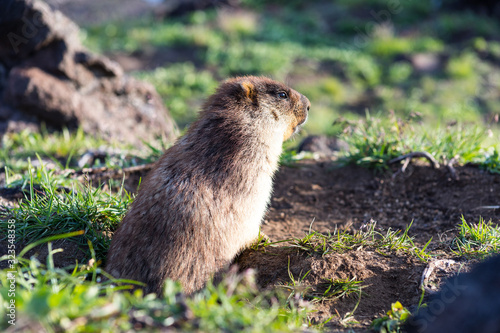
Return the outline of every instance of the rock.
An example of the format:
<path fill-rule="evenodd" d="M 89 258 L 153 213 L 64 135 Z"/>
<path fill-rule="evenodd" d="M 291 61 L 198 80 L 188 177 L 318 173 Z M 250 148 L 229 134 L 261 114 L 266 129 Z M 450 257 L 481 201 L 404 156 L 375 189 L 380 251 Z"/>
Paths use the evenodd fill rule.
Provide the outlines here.
<path fill-rule="evenodd" d="M 54 11 L 46 4 L 38 0 L 9 0 L 0 4 L 0 86 L 0 134 L 20 129 L 25 125 L 45 123 L 50 128 L 57 129 L 82 127 L 87 134 L 141 146 L 143 140 L 147 142 L 161 135 L 173 141 L 177 133 L 176 127 L 153 86 L 125 75 L 118 64 L 105 57 L 90 53 L 80 44 L 78 27 L 58 11 Z"/>
<path fill-rule="evenodd" d="M 59 11 L 52 11 L 46 3 L 38 0 L 3 0 L 0 5 L 0 60 L 9 67 L 20 63 L 30 57 L 36 52 L 55 42 L 63 41 L 68 49 L 77 49 L 82 48 L 79 39 L 79 28 Z"/>
<path fill-rule="evenodd" d="M 459 333 L 474 332 L 491 333 L 498 332 L 500 325 L 500 257 L 498 255 L 475 266 L 470 273 L 460 274 L 447 280 L 439 293 L 429 300 L 426 307 L 421 308 L 417 316 L 409 319 L 405 332 L 422 332 L 430 333 L 453 332 Z"/>
<path fill-rule="evenodd" d="M 70 84 L 59 79 L 36 67 L 23 68 L 21 67 L 15 67 L 11 71 L 9 76 L 5 94 L 5 101 L 17 109 L 29 114 L 39 117 L 53 125 L 58 127 L 67 126 L 72 128 L 76 127 L 78 123 L 76 115 L 82 113 L 82 102 L 78 93 Z"/>
<path fill-rule="evenodd" d="M 297 150 L 299 152 L 305 151 L 317 153 L 321 154 L 325 156 L 332 155 L 334 151 L 337 151 L 344 148 L 345 144 L 333 137 L 329 137 L 322 135 L 314 135 L 306 137 L 302 142 Z"/>

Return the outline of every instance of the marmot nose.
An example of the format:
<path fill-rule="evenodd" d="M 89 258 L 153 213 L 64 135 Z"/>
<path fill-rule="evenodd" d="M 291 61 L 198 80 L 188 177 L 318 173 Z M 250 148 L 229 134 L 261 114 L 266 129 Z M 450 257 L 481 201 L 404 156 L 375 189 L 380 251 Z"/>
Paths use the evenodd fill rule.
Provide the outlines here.
<path fill-rule="evenodd" d="M 304 108 L 308 111 L 309 111 L 311 103 L 310 102 L 307 97 L 306 98 L 303 94 L 301 97 L 302 104 L 306 107 Z"/>
<path fill-rule="evenodd" d="M 310 108 L 310 102 L 307 97 L 306 97 L 303 95 L 301 95 L 301 102 L 304 108 L 302 118 L 299 124 L 300 125 L 304 124 L 306 121 L 308 117 L 308 113 Z"/>

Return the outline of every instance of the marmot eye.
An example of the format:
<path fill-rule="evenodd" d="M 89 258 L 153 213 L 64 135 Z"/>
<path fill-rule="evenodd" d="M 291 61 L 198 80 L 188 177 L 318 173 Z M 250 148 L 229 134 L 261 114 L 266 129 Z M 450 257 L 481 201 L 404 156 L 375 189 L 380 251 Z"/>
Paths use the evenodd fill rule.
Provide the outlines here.
<path fill-rule="evenodd" d="M 278 95 L 279 98 L 284 99 L 288 98 L 288 96 L 286 92 L 279 92 Z"/>

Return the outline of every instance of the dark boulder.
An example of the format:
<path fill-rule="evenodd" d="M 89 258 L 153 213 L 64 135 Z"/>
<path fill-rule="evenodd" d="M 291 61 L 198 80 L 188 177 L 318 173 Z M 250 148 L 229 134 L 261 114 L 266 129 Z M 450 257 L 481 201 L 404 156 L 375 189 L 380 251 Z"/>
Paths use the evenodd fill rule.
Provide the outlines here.
<path fill-rule="evenodd" d="M 119 65 L 105 57 L 93 54 L 80 44 L 78 27 L 61 13 L 52 9 L 44 2 L 37 0 L 8 0 L 0 2 L 0 134 L 21 129 L 24 124 L 44 124 L 53 129 L 82 127 L 87 134 L 140 146 L 142 141 L 150 141 L 159 135 L 171 140 L 175 138 L 177 130 L 174 123 L 153 86 L 125 75 Z"/>
<path fill-rule="evenodd" d="M 417 315 L 409 319 L 406 328 L 406 332 L 438 333 L 447 332 L 464 333 L 472 332 L 495 333 L 500 331 L 500 255 L 490 259 L 475 266 L 470 273 L 460 274 L 448 279 L 441 288 L 440 292 L 429 300 L 426 307 L 422 307 Z"/>

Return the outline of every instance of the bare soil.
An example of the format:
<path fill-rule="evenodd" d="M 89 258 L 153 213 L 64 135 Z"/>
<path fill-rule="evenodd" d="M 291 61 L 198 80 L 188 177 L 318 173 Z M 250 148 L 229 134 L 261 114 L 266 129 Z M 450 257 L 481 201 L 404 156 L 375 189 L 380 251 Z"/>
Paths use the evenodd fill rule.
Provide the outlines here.
<path fill-rule="evenodd" d="M 311 225 L 314 230 L 325 231 L 348 226 L 358 228 L 373 219 L 383 228 L 404 228 L 412 221 L 412 234 L 421 242 L 427 242 L 430 237 L 438 238 L 450 231 L 454 231 L 462 215 L 470 222 L 477 222 L 479 217 L 498 223 L 500 219 L 500 210 L 488 206 L 500 206 L 500 175 L 491 174 L 474 166 L 465 166 L 456 168 L 458 180 L 453 179 L 446 168 L 435 169 L 424 165 L 412 165 L 403 173 L 397 173 L 395 169 L 382 173 L 358 167 L 337 168 L 333 163 L 324 162 L 304 161 L 294 167 L 283 167 L 275 179 L 275 188 L 270 209 L 263 226 L 263 231 L 272 238 L 282 238 L 302 236 L 308 231 Z"/>

